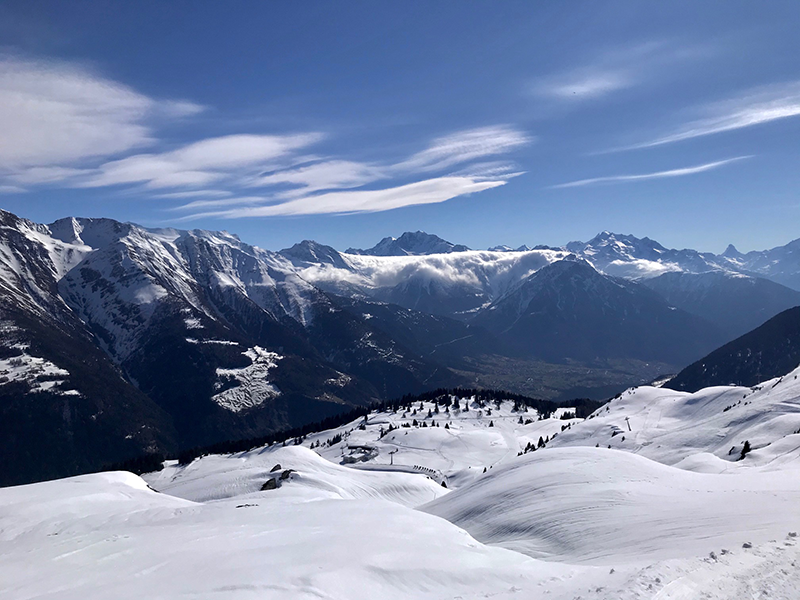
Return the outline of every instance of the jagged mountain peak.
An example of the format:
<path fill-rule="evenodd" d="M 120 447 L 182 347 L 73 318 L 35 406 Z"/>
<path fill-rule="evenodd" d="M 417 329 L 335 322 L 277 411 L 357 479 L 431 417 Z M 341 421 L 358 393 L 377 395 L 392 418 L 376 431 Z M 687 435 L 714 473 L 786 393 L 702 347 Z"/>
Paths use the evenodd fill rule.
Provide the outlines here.
<path fill-rule="evenodd" d="M 527 252 L 533 249 L 527 245 L 522 245 L 516 248 L 513 248 L 507 245 L 499 245 L 488 248 L 488 251 L 495 252 Z M 550 248 L 544 247 L 538 247 L 535 249 L 548 249 Z"/>
<path fill-rule="evenodd" d="M 464 245 L 454 244 L 435 235 L 420 231 L 403 233 L 399 238 L 386 237 L 373 247 L 365 250 L 350 248 L 345 253 L 352 254 L 383 256 L 394 256 L 439 254 L 468 251 L 468 247 Z"/>
<path fill-rule="evenodd" d="M 279 254 L 287 258 L 294 263 L 307 264 L 329 264 L 339 268 L 347 268 L 347 264 L 337 250 L 330 246 L 322 244 L 312 240 L 304 240 L 288 248 L 280 250 Z"/>
<path fill-rule="evenodd" d="M 738 259 L 744 257 L 733 244 L 729 244 L 726 249 L 721 256 L 728 258 Z"/>

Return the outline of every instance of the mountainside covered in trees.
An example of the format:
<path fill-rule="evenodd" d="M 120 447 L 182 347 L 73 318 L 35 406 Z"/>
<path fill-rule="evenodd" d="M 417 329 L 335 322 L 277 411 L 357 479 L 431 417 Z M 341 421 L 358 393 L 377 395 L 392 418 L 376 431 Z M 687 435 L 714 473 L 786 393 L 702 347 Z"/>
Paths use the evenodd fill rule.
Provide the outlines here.
<path fill-rule="evenodd" d="M 754 330 L 728 343 L 687 367 L 665 385 L 672 389 L 686 391 L 695 391 L 705 387 L 723 385 L 753 386 L 762 381 L 781 376 L 800 364 L 800 306 L 782 312 Z"/>

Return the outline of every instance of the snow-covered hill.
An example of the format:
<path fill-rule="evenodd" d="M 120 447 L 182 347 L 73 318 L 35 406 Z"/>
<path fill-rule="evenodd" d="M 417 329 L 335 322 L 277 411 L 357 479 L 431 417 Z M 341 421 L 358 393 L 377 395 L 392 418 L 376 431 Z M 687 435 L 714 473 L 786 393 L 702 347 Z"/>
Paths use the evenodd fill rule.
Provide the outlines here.
<path fill-rule="evenodd" d="M 203 456 L 184 466 L 173 462 L 144 480 L 125 473 L 106 473 L 0 490 L 0 576 L 7 598 L 55 597 L 68 599 L 165 597 L 274 598 L 541 598 L 597 600 L 795 598 L 800 585 L 798 534 L 800 525 L 800 368 L 754 388 L 716 387 L 692 394 L 651 387 L 631 388 L 584 420 L 571 418 L 567 407 L 547 416 L 509 400 L 494 402 L 450 396 L 393 407 L 331 430 L 238 454 Z"/>
<path fill-rule="evenodd" d="M 763 543 L 796 529 L 800 521 L 800 484 L 781 473 L 749 471 L 735 476 L 695 473 L 671 467 L 625 452 L 606 450 L 605 454 L 593 448 L 557 448 L 534 453 L 496 470 L 467 487 L 421 508 L 462 527 L 481 542 L 500 546 L 549 561 L 617 567 L 623 565 L 720 554 L 725 550 L 740 551 L 744 543 Z"/>

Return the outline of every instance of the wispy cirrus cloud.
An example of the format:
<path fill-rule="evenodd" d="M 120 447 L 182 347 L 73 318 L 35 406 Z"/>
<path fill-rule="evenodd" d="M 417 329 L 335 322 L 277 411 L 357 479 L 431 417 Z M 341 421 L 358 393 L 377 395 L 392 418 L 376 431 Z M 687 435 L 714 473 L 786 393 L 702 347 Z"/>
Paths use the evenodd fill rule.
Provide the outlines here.
<path fill-rule="evenodd" d="M 49 167 L 71 164 L 86 158 L 104 157 L 154 143 L 152 120 L 192 115 L 204 110 L 202 106 L 191 102 L 154 99 L 79 65 L 57 61 L 33 60 L 3 54 L 0 62 L 0 169 L 13 172 L 32 167 Z"/>
<path fill-rule="evenodd" d="M 662 73 L 667 68 L 687 59 L 709 54 L 709 49 L 668 42 L 648 42 L 637 44 L 632 44 L 601 53 L 583 65 L 532 81 L 528 91 L 534 95 L 560 101 L 575 102 L 600 98 L 616 92 L 637 86 L 652 78 L 654 72 Z"/>
<path fill-rule="evenodd" d="M 206 189 L 202 189 L 196 190 L 174 192 L 168 192 L 155 194 L 155 197 L 169 199 L 183 199 L 197 197 L 210 198 L 231 196 L 232 192 L 224 190 Z"/>
<path fill-rule="evenodd" d="M 277 193 L 281 197 L 288 197 L 312 193 L 324 190 L 359 187 L 388 177 L 386 168 L 371 164 L 346 160 L 330 159 L 303 165 L 296 168 L 283 169 L 264 173 L 248 181 L 244 182 L 247 187 L 263 187 L 282 186 L 289 187 L 284 191 Z"/>
<path fill-rule="evenodd" d="M 635 82 L 634 74 L 621 70 L 595 70 L 573 73 L 567 76 L 545 83 L 540 83 L 537 87 L 537 91 L 541 94 L 564 100 L 582 100 L 604 96 L 613 92 L 634 86 Z"/>
<path fill-rule="evenodd" d="M 506 181 L 476 181 L 467 177 L 441 177 L 416 182 L 404 185 L 374 190 L 349 190 L 302 197 L 286 202 L 260 206 L 250 205 L 259 202 L 263 202 L 264 198 L 245 198 L 240 201 L 248 205 L 224 210 L 196 213 L 186 216 L 182 220 L 191 220 L 208 217 L 236 219 L 237 218 L 323 214 L 344 214 L 385 211 L 415 205 L 439 203 L 461 196 L 505 185 Z M 193 208 L 197 208 L 200 203 L 194 203 Z"/>
<path fill-rule="evenodd" d="M 204 108 L 186 100 L 157 100 L 80 65 L 57 61 L 28 60 L 0 55 L 0 191 L 15 192 L 44 187 L 95 189 L 111 188 L 161 200 L 165 209 L 179 210 L 196 219 L 212 210 L 218 216 L 230 217 L 344 213 L 387 210 L 409 205 L 438 202 L 502 185 L 520 172 L 505 156 L 534 141 L 533 137 L 510 125 L 499 125 L 461 130 L 435 138 L 405 159 L 362 161 L 334 154 L 321 155 L 315 151 L 328 136 L 315 130 L 289 133 L 241 133 L 207 138 L 177 145 L 159 138 L 157 128 L 160 119 L 191 116 Z"/>
<path fill-rule="evenodd" d="M 800 81 L 791 83 L 757 88 L 748 91 L 737 97 L 709 104 L 696 110 L 699 116 L 658 137 L 639 143 L 623 147 L 616 150 L 629 150 L 653 147 L 745 128 L 800 115 Z"/>
<path fill-rule="evenodd" d="M 125 184 L 142 184 L 151 189 L 190 186 L 204 186 L 230 177 L 245 169 L 262 166 L 278 159 L 283 159 L 321 140 L 323 136 L 317 132 L 291 135 L 233 135 L 201 140 L 172 151 L 155 154 L 140 154 L 105 163 L 95 170 L 84 172 L 84 177 L 74 185 L 81 187 L 100 187 Z"/>
<path fill-rule="evenodd" d="M 752 157 L 750 156 L 740 156 L 694 166 L 643 174 L 639 174 L 608 176 L 584 179 L 574 181 L 550 186 L 553 189 L 558 189 L 580 187 L 601 184 L 635 182 L 657 179 L 681 177 L 701 173 L 719 168 L 734 162 L 740 161 Z"/>
<path fill-rule="evenodd" d="M 484 159 L 496 158 L 532 142 L 534 138 L 508 125 L 500 125 L 461 131 L 434 139 L 422 150 L 401 161 L 392 163 L 367 163 L 334 159 L 322 159 L 301 166 L 264 173 L 243 183 L 249 189 L 264 187 L 269 191 L 262 197 L 245 194 L 228 198 L 212 198 L 190 202 L 175 209 L 192 212 L 183 219 L 210 217 L 233 218 L 384 211 L 419 204 L 438 203 L 460 196 L 498 187 L 520 174 L 508 161 Z M 447 171 L 453 167 L 459 167 L 456 172 L 401 185 L 394 183 L 399 178 L 407 179 L 425 173 Z M 220 209 L 214 211 L 196 212 L 208 208 Z M 379 189 L 361 189 L 368 185 Z"/>
<path fill-rule="evenodd" d="M 434 139 L 428 147 L 397 164 L 393 165 L 393 169 L 401 171 L 422 171 L 426 172 L 444 169 L 466 162 L 507 153 L 531 143 L 536 139 L 515 128 L 507 125 L 494 126 L 465 130 Z"/>

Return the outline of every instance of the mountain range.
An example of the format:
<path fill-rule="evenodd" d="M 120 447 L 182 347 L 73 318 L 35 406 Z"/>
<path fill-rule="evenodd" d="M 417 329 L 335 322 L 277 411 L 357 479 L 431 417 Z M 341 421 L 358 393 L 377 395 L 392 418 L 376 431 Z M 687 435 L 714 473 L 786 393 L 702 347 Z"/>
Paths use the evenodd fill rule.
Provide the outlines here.
<path fill-rule="evenodd" d="M 351 408 L 443 386 L 487 385 L 561 399 L 580 393 L 596 397 L 679 369 L 784 309 L 800 304 L 800 285 L 790 286 L 800 272 L 800 258 L 791 245 L 761 253 L 710 255 L 691 250 L 669 251 L 650 239 L 603 233 L 587 243 L 573 242 L 562 248 L 478 251 L 420 232 L 384 239 L 372 249 L 345 252 L 308 240 L 276 253 L 257 248 L 228 233 L 147 228 L 106 219 L 65 218 L 45 226 L 0 211 L 0 448 L 8 459 L 0 470 L 0 484 L 81 472 L 145 452 L 167 452 L 299 426 Z M 575 383 L 573 374 L 580 372 L 587 382 Z M 46 430 L 46 444 L 36 440 Z"/>

